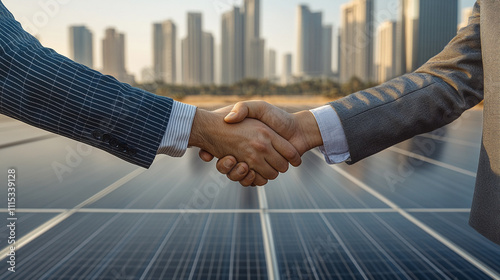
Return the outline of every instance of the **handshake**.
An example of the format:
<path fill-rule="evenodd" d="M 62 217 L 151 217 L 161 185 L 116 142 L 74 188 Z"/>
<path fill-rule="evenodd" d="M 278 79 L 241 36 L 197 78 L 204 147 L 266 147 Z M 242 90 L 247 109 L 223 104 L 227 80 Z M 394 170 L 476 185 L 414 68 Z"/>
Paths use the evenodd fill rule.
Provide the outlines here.
<path fill-rule="evenodd" d="M 309 111 L 303 111 L 293 114 L 288 113 L 272 105 L 262 101 L 246 101 L 214 111 L 209 111 L 198 109 L 194 118 L 189 145 L 202 148 L 199 155 L 201 159 L 208 162 L 215 157 L 219 158 L 217 165 L 217 171 L 227 175 L 230 180 L 239 181 L 242 186 L 263 186 L 270 180 L 276 179 L 280 173 L 288 171 L 289 163 L 296 167 L 301 164 L 301 156 L 310 149 L 323 145 L 321 134 L 314 115 Z"/>

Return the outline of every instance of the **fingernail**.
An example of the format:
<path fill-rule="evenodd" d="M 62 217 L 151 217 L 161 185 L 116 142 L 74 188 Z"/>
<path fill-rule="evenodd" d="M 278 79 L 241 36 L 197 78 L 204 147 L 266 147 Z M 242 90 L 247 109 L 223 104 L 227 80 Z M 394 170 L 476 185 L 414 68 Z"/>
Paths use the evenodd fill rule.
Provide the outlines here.
<path fill-rule="evenodd" d="M 244 168 L 240 166 L 240 168 L 239 166 L 237 170 L 238 174 L 240 174 L 241 175 L 245 173 L 245 168 Z"/>
<path fill-rule="evenodd" d="M 235 116 L 237 114 L 235 112 L 231 112 L 225 117 L 227 118 L 231 118 Z"/>
<path fill-rule="evenodd" d="M 231 168 L 233 166 L 233 162 L 230 160 L 225 160 L 224 162 L 224 166 L 227 168 Z"/>

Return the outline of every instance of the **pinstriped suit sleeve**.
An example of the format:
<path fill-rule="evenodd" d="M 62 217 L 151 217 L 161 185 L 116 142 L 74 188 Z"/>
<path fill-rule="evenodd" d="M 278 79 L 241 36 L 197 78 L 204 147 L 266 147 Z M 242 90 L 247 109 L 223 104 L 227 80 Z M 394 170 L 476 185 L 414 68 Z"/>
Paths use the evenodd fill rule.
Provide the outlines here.
<path fill-rule="evenodd" d="M 0 113 L 4 114 L 29 124 L 94 146 L 129 162 L 147 168 L 153 161 L 168 125 L 173 103 L 171 99 L 155 95 L 119 82 L 112 77 L 103 75 L 58 54 L 54 51 L 44 47 L 33 37 L 23 30 L 21 26 L 0 1 Z"/>

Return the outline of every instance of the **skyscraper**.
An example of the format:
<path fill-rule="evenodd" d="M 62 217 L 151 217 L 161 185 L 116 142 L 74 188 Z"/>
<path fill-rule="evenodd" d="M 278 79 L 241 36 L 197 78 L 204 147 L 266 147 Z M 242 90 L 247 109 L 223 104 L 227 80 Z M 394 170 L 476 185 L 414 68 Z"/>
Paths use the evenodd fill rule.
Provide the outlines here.
<path fill-rule="evenodd" d="M 111 75 L 122 82 L 129 83 L 133 83 L 133 77 L 127 74 L 125 63 L 125 35 L 122 33 L 117 33 L 114 28 L 108 28 L 105 32 L 105 37 L 102 42 L 103 50 L 102 54 L 103 56 L 103 73 L 107 75 Z"/>
<path fill-rule="evenodd" d="M 203 61 L 202 57 L 203 53 L 203 40 L 202 17 L 202 13 L 188 13 L 188 33 L 187 37 L 183 43 L 183 57 L 185 58 L 183 62 L 183 83 L 186 85 L 194 86 L 202 84 L 203 77 L 202 74 L 202 65 Z"/>
<path fill-rule="evenodd" d="M 404 60 L 399 61 L 401 65 L 398 67 L 406 72 L 413 72 L 415 70 L 441 51 L 456 34 L 457 30 L 458 4 L 458 0 L 442 0 L 438 1 L 432 0 L 401 0 L 400 26 L 397 46 L 402 48 L 402 52 L 401 56 Z"/>
<path fill-rule="evenodd" d="M 269 49 L 266 59 L 266 77 L 271 81 L 273 81 L 275 79 L 276 75 L 276 51 L 272 49 Z"/>
<path fill-rule="evenodd" d="M 70 26 L 70 58 L 79 63 L 85 65 L 90 68 L 93 68 L 93 36 L 90 30 L 83 26 Z"/>
<path fill-rule="evenodd" d="M 331 70 L 332 44 L 331 26 L 327 26 L 323 27 L 322 22 L 322 12 L 311 12 L 308 6 L 300 5 L 297 10 L 298 37 L 297 52 L 297 73 L 303 77 L 319 77 L 324 75 L 327 68 L 330 69 L 327 74 L 330 74 Z"/>
<path fill-rule="evenodd" d="M 374 79 L 373 53 L 374 39 L 373 29 L 374 13 L 374 0 L 353 0 L 341 6 L 341 41 L 340 64 L 341 68 L 339 69 L 341 82 L 346 82 L 355 76 L 363 81 L 369 81 Z"/>
<path fill-rule="evenodd" d="M 202 84 L 209 85 L 214 83 L 214 72 L 215 68 L 214 61 L 214 39 L 211 33 L 203 32 L 203 43 L 202 66 Z"/>
<path fill-rule="evenodd" d="M 244 54 L 245 58 L 244 62 L 245 68 L 245 78 L 251 78 L 260 79 L 264 77 L 264 53 L 265 51 L 263 47 L 265 43 L 263 39 L 260 38 L 260 0 L 244 0 L 244 11 L 243 15 L 244 21 Z"/>
<path fill-rule="evenodd" d="M 234 83 L 243 79 L 245 70 L 244 65 L 245 60 L 244 45 L 244 24 L 243 20 L 244 18 L 238 7 L 234 7 L 231 11 L 227 12 L 222 15 L 221 36 L 222 36 L 221 49 L 221 83 L 226 85 Z"/>
<path fill-rule="evenodd" d="M 292 54 L 286 54 L 283 56 L 283 60 L 282 79 L 282 84 L 285 85 L 290 84 L 292 81 Z"/>
<path fill-rule="evenodd" d="M 172 84 L 176 82 L 176 42 L 177 44 L 176 26 L 170 19 L 162 23 L 155 23 L 153 26 L 153 65 L 155 80 Z"/>
<path fill-rule="evenodd" d="M 332 75 L 332 45 L 333 27 L 330 25 L 325 25 L 327 26 L 323 26 L 322 41 L 322 55 L 321 59 L 322 69 L 322 75 L 326 77 L 328 77 Z"/>
<path fill-rule="evenodd" d="M 396 38 L 397 26 L 396 22 L 390 21 L 386 21 L 380 25 L 377 31 L 377 52 L 375 61 L 377 76 L 377 82 L 382 83 L 388 81 L 396 76 Z"/>

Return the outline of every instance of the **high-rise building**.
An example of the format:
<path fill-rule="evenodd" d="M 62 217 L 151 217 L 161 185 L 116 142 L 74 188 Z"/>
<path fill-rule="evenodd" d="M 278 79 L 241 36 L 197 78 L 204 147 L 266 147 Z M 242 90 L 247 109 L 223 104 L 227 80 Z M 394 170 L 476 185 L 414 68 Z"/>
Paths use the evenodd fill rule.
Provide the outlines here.
<path fill-rule="evenodd" d="M 265 43 L 263 39 L 260 38 L 260 0 L 244 0 L 244 7 L 243 15 L 244 23 L 244 52 L 245 78 L 263 79 L 264 75 L 264 56 L 265 51 L 263 47 Z"/>
<path fill-rule="evenodd" d="M 203 54 L 203 40 L 202 17 L 202 13 L 188 13 L 188 34 L 186 40 L 183 45 L 183 57 L 185 54 L 185 59 L 183 65 L 183 83 L 186 85 L 194 86 L 202 84 L 203 78 L 202 72 Z"/>
<path fill-rule="evenodd" d="M 290 84 L 292 81 L 292 54 L 286 54 L 283 56 L 283 60 L 282 79 L 282 84 L 285 85 Z"/>
<path fill-rule="evenodd" d="M 90 30 L 83 26 L 72 26 L 69 28 L 70 32 L 70 55 L 71 59 L 88 67 L 93 69 L 93 36 Z"/>
<path fill-rule="evenodd" d="M 107 75 L 111 75 L 122 82 L 129 83 L 133 83 L 133 77 L 127 74 L 125 63 L 125 36 L 123 33 L 119 33 L 113 28 L 108 28 L 105 32 L 105 37 L 102 42 L 103 50 L 102 54 L 103 56 L 103 73 Z"/>
<path fill-rule="evenodd" d="M 269 49 L 267 56 L 266 63 L 266 77 L 271 81 L 273 81 L 275 79 L 276 75 L 276 51 L 272 49 Z"/>
<path fill-rule="evenodd" d="M 350 0 L 352 1 L 341 6 L 341 35 L 340 70 L 340 82 L 346 82 L 355 76 L 363 81 L 369 81 L 374 79 L 373 53 L 374 41 L 373 27 L 374 17 L 374 0 Z"/>
<path fill-rule="evenodd" d="M 211 33 L 203 32 L 203 43 L 202 66 L 202 84 L 209 85 L 214 83 L 214 71 L 215 67 L 214 60 L 214 39 Z"/>
<path fill-rule="evenodd" d="M 297 52 L 297 74 L 303 77 L 319 77 L 331 73 L 332 43 L 332 26 L 322 26 L 322 12 L 311 12 L 308 6 L 300 5 L 297 10 L 298 37 Z"/>
<path fill-rule="evenodd" d="M 321 61 L 322 67 L 322 75 L 326 77 L 328 77 L 332 75 L 332 45 L 333 27 L 330 25 L 325 25 L 327 26 L 323 26 L 322 41 L 322 53 Z"/>
<path fill-rule="evenodd" d="M 468 25 L 468 21 L 470 17 L 471 17 L 473 12 L 473 8 L 471 7 L 467 7 L 462 10 L 462 15 L 461 22 L 458 27 L 458 29 L 460 29 L 467 26 Z"/>
<path fill-rule="evenodd" d="M 396 77 L 396 41 L 397 23 L 393 21 L 386 21 L 380 25 L 377 31 L 377 48 L 375 60 L 377 79 L 378 83 L 382 83 Z"/>
<path fill-rule="evenodd" d="M 170 19 L 162 23 L 155 23 L 153 26 L 153 65 L 155 80 L 171 84 L 176 82 L 176 53 L 177 35 L 176 26 Z"/>
<path fill-rule="evenodd" d="M 398 48 L 401 47 L 400 65 L 398 68 L 405 71 L 401 74 L 408 72 L 413 72 L 431 58 L 440 52 L 456 34 L 457 30 L 458 4 L 458 0 L 442 0 L 438 1 L 432 0 L 401 0 L 400 26 L 398 32 Z"/>
<path fill-rule="evenodd" d="M 245 70 L 244 65 L 245 60 L 244 45 L 244 18 L 238 7 L 234 7 L 231 11 L 227 12 L 222 15 L 221 36 L 222 37 L 221 48 L 221 83 L 227 85 L 232 84 L 243 79 Z"/>

